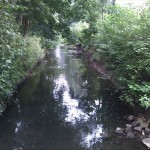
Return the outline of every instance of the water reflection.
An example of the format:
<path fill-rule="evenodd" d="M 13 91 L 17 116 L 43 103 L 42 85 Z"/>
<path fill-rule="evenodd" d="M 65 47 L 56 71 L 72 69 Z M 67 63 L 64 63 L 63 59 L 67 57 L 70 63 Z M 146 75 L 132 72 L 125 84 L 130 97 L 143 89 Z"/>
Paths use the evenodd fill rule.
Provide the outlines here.
<path fill-rule="evenodd" d="M 58 100 L 60 95 L 59 93 L 61 93 L 63 102 L 62 101 L 63 106 L 65 106 L 67 110 L 67 112 L 65 120 L 67 122 L 71 122 L 72 124 L 76 124 L 77 121 L 81 122 L 79 121 L 83 120 L 81 121 L 87 121 L 89 118 L 90 117 L 79 108 L 79 100 L 77 99 L 72 99 L 71 97 L 68 83 L 64 74 L 61 74 L 58 78 L 54 80 L 55 87 L 53 92 L 54 96 L 55 99 Z"/>
<path fill-rule="evenodd" d="M 15 133 L 19 133 L 18 132 L 21 127 L 21 121 L 16 123 Z"/>
<path fill-rule="evenodd" d="M 65 118 L 65 122 L 68 122 L 77 127 L 81 125 L 82 124 L 87 124 L 88 132 L 87 132 L 82 129 L 80 130 L 81 144 L 82 145 L 88 148 L 89 148 L 95 143 L 102 140 L 102 136 L 103 130 L 102 125 L 98 125 L 96 121 L 97 120 L 96 113 L 97 108 L 96 107 L 94 107 L 99 105 L 99 100 L 95 100 L 95 105 L 95 106 L 91 106 L 93 108 L 92 111 L 86 112 L 83 111 L 79 106 L 79 99 L 73 99 L 70 94 L 69 87 L 64 75 L 60 75 L 55 81 L 55 88 L 53 92 L 55 98 L 57 101 L 60 97 L 59 96 L 61 91 L 62 96 L 62 104 L 67 110 L 67 112 Z"/>
<path fill-rule="evenodd" d="M 60 60 L 61 59 L 60 48 L 61 47 L 57 46 L 55 51 L 55 55 L 58 60 Z"/>
<path fill-rule="evenodd" d="M 119 144 L 113 140 L 104 140 L 107 135 L 112 133 L 117 126 L 125 125 L 122 118 L 128 113 L 131 114 L 128 109 L 121 106 L 116 100 L 116 96 L 112 92 L 110 82 L 103 79 L 80 58 L 73 56 L 66 51 L 57 47 L 55 51 L 39 66 L 35 69 L 35 75 L 27 81 L 16 96 L 16 107 L 13 107 L 4 118 L 0 118 L 1 123 L 0 126 L 0 150 L 11 149 L 17 150 L 21 149 L 40 150 L 103 150 L 128 150 L 138 150 L 136 149 L 145 150 L 142 146 L 137 144 L 137 142 L 133 141 Z M 128 146 L 125 144 L 128 143 Z"/>
<path fill-rule="evenodd" d="M 65 68 L 63 67 L 67 64 L 64 63 L 64 56 L 61 51 L 60 46 L 57 46 L 55 52 L 55 56 L 57 60 L 57 64 L 58 62 L 57 67 L 60 68 Z"/>
<path fill-rule="evenodd" d="M 63 98 L 63 104 L 67 110 L 66 116 L 65 118 L 65 122 L 68 122 L 77 127 L 81 125 L 82 124 L 87 124 L 86 127 L 87 129 L 88 127 L 88 132 L 83 130 L 84 128 L 85 127 L 81 128 L 80 132 L 81 142 L 79 143 L 85 147 L 89 148 L 93 146 L 97 141 L 102 141 L 103 130 L 102 125 L 97 124 L 96 119 L 97 121 L 96 113 L 96 109 L 93 105 L 92 108 L 93 108 L 92 111 L 88 112 L 84 112 L 83 110 L 79 108 L 79 99 L 72 99 L 69 93 L 69 90 L 68 85 L 66 79 L 65 82 L 63 82 L 67 84 L 61 84 L 63 88 L 63 94 L 62 92 Z M 58 90 L 59 89 L 55 90 L 55 95 L 57 95 L 57 91 L 58 93 L 60 89 Z M 64 78 L 58 78 L 63 81 L 64 81 Z M 96 101 L 96 105 L 97 104 L 97 100 L 96 99 L 95 103 Z M 59 85 L 58 87 L 60 87 Z"/>
<path fill-rule="evenodd" d="M 96 142 L 100 141 L 98 142 L 102 142 L 102 140 L 103 130 L 102 125 L 98 125 L 94 124 L 95 125 L 92 125 L 89 133 L 82 132 L 82 140 L 81 144 L 83 145 L 87 145 L 85 146 L 89 148 L 92 147 Z"/>
<path fill-rule="evenodd" d="M 85 147 L 89 148 L 95 143 L 98 141 L 102 141 L 103 126 L 101 124 L 97 124 L 97 116 L 96 118 L 97 107 L 101 108 L 102 106 L 101 100 L 93 100 L 93 105 L 89 104 L 90 108 L 93 108 L 89 110 L 91 111 L 84 111 L 80 105 L 82 102 L 80 98 L 82 97 L 82 98 L 87 96 L 87 88 L 84 88 L 90 86 L 88 85 L 88 81 L 86 78 L 84 82 L 82 78 L 81 77 L 81 72 L 78 72 L 81 66 L 80 64 L 77 65 L 72 62 L 71 61 L 70 65 L 72 65 L 73 70 L 71 70 L 67 68 L 65 68 L 63 74 L 61 74 L 54 80 L 54 84 L 55 86 L 53 91 L 53 95 L 56 101 L 62 101 L 62 105 L 66 108 L 65 122 L 71 123 L 71 124 L 76 126 L 77 127 L 81 125 L 81 124 L 85 124 L 88 129 L 88 132 L 83 130 L 82 128 L 80 131 L 80 140 L 81 145 L 85 146 Z M 62 66 L 65 64 L 64 58 L 62 58 L 61 50 L 57 47 L 55 55 L 58 58 L 57 63 Z M 73 99 L 71 93 L 71 89 L 72 87 L 73 92 L 76 93 Z M 71 60 L 77 63 L 77 59 L 73 59 Z M 71 82 L 72 86 L 69 85 Z M 79 94 L 81 95 L 76 95 Z"/>

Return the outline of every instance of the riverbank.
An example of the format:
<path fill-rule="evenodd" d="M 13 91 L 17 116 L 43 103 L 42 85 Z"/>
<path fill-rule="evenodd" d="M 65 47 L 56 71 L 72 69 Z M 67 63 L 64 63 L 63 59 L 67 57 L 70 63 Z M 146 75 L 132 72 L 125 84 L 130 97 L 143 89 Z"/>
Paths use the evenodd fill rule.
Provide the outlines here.
<path fill-rule="evenodd" d="M 117 133 L 120 137 L 120 134 L 123 138 L 124 137 L 128 139 L 135 139 L 141 142 L 149 148 L 150 148 L 150 116 L 147 114 L 143 115 L 145 114 L 140 114 L 137 116 L 135 115 L 125 116 L 125 118 L 127 121 L 127 123 L 124 128 L 118 127 L 116 128 L 115 133 Z"/>
<path fill-rule="evenodd" d="M 130 105 L 124 101 L 124 105 L 128 106 L 129 108 L 133 110 L 133 114 L 129 116 L 124 116 L 124 119 L 126 119 L 126 125 L 125 123 L 124 127 L 117 127 L 115 131 L 114 131 L 117 135 L 115 136 L 121 136 L 124 140 L 124 138 L 129 139 L 135 139 L 144 144 L 149 148 L 150 148 L 150 110 L 147 110 L 138 105 Z M 76 54 L 80 54 L 84 56 L 88 61 L 89 65 L 93 68 L 100 74 L 105 78 L 111 81 L 116 88 L 118 92 L 122 92 L 122 91 L 124 88 L 119 85 L 115 80 L 115 77 L 108 71 L 107 70 L 105 66 L 93 59 L 93 54 L 90 52 L 85 52 L 80 49 L 77 48 L 79 47 L 68 47 L 71 49 L 77 51 L 77 53 L 73 52 Z"/>
<path fill-rule="evenodd" d="M 93 55 L 93 52 L 89 51 L 86 51 L 86 52 L 82 49 L 77 46 L 71 45 L 72 46 L 67 46 L 67 50 L 68 49 L 73 51 L 70 53 L 77 55 L 83 55 L 87 60 L 90 66 L 92 67 L 100 74 L 105 78 L 111 81 L 118 91 L 119 90 L 123 90 L 125 88 L 123 87 L 114 79 L 116 78 L 111 72 L 107 70 L 104 64 L 102 64 L 95 59 L 93 57 L 94 53 Z"/>
<path fill-rule="evenodd" d="M 141 107 L 142 106 L 134 105 L 134 106 L 127 104 L 131 109 L 131 106 L 134 111 L 134 114 L 127 117 L 127 123 L 124 128 L 117 127 L 116 131 L 114 131 L 120 135 L 118 136 L 122 135 L 122 138 L 133 139 L 135 139 L 141 142 L 149 148 L 150 148 L 150 110 L 147 110 Z M 90 58 L 87 52 L 86 54 L 83 55 L 86 56 L 89 60 L 90 65 L 98 72 L 107 79 L 111 81 L 115 86 L 117 89 L 119 93 L 119 91 L 121 92 L 124 88 L 119 85 L 120 84 L 116 82 L 114 76 L 113 78 L 112 74 L 107 71 L 105 67 L 98 62 L 94 61 L 91 56 Z"/>
<path fill-rule="evenodd" d="M 147 146 L 149 149 L 150 147 L 150 110 L 147 110 L 141 107 L 142 106 L 134 105 L 134 106 L 127 103 L 124 104 L 127 105 L 134 110 L 134 114 L 129 116 L 125 116 L 125 118 L 127 122 L 124 128 L 118 127 L 116 128 L 115 133 L 119 134 L 117 135 L 120 136 L 121 134 L 122 138 L 132 139 L 135 139 Z M 93 54 L 89 52 L 84 53 L 83 51 L 83 54 L 86 58 L 91 66 L 99 73 L 107 79 L 111 81 L 118 91 L 123 92 L 121 91 L 125 88 L 120 85 L 119 84 L 115 79 L 117 77 L 115 77 L 108 71 L 107 70 L 105 66 L 98 62 L 94 59 L 93 58 Z"/>

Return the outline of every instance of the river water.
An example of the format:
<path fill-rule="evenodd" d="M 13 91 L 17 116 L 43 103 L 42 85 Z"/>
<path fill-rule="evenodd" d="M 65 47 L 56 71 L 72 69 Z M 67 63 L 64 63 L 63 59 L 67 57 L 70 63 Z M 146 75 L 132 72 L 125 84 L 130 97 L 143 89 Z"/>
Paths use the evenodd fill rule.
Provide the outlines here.
<path fill-rule="evenodd" d="M 69 50 L 62 49 L 58 46 L 36 69 L 33 75 L 18 92 L 15 97 L 16 104 L 6 112 L 0 119 L 0 150 L 147 150 L 141 143 L 134 140 L 129 140 L 114 134 L 115 127 L 124 127 L 125 123 L 123 116 L 131 114 L 133 112 L 118 102 L 117 94 L 115 94 L 115 89 L 111 83 L 106 79 L 98 74 L 95 70 L 93 70 L 83 58 L 74 56 Z"/>

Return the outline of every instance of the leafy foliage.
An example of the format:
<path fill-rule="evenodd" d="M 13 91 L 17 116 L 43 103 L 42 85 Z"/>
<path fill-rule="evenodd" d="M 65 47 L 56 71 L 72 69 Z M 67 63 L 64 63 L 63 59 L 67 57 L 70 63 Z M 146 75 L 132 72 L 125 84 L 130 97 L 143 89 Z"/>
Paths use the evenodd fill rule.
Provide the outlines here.
<path fill-rule="evenodd" d="M 36 62 L 44 56 L 44 51 L 41 47 L 40 42 L 40 38 L 35 37 L 31 37 L 23 38 L 21 34 L 18 32 L 19 28 L 20 27 L 16 24 L 16 20 L 15 17 L 12 12 L 12 8 L 13 10 L 15 8 L 10 4 L 1 3 L 0 25 L 0 67 L 0 105 L 0 112 L 2 112 L 8 99 L 9 99 L 17 85 L 21 80 L 23 80 L 26 75 L 27 71 L 30 70 L 31 67 L 36 64 Z"/>
<path fill-rule="evenodd" d="M 98 46 L 96 48 L 95 55 L 94 55 L 96 59 L 101 60 L 107 64 L 108 68 L 112 70 L 117 77 L 120 83 L 124 85 L 126 89 L 120 99 L 124 99 L 131 103 L 137 103 L 143 106 L 148 107 L 150 106 L 150 99 L 149 101 L 150 94 L 149 81 L 148 77 L 150 74 L 150 44 L 149 40 L 150 36 L 149 37 L 150 21 L 144 18 L 150 18 L 148 10 L 144 10 L 138 15 L 137 11 L 129 8 L 122 8 L 115 6 L 108 9 L 111 10 L 111 14 L 107 14 L 104 20 L 100 20 L 97 25 L 98 27 L 98 32 L 95 38 L 95 42 Z"/>
<path fill-rule="evenodd" d="M 67 27 L 69 27 L 66 23 L 65 17 L 66 18 L 68 14 L 67 11 L 69 12 L 69 7 L 71 2 L 67 0 L 61 0 L 57 1 L 53 0 L 19 0 L 15 3 L 19 6 L 19 9 L 16 10 L 17 17 L 20 24 L 21 31 L 24 35 L 25 36 L 29 34 L 29 32 L 41 36 L 43 36 L 49 39 L 54 37 L 56 34 L 56 30 L 57 32 L 60 31 L 67 30 Z"/>
<path fill-rule="evenodd" d="M 56 1 L 54 0 L 17 0 L 13 1 L 7 0 L 9 1 L 0 1 L 0 61 L 0 103 L 1 103 L 0 107 L 0 111 L 6 107 L 1 107 L 1 106 L 5 106 L 6 100 L 9 99 L 17 85 L 21 80 L 23 80 L 30 68 L 36 64 L 40 59 L 44 57 L 45 53 L 50 49 L 53 48 L 56 43 L 52 40 L 55 40 L 55 36 L 60 32 L 64 33 L 62 32 L 69 30 L 69 26 L 66 22 L 65 17 L 67 17 L 70 6 L 71 1 L 67 0 Z"/>
<path fill-rule="evenodd" d="M 72 10 L 76 11 L 75 10 L 76 8 L 80 8 L 78 12 L 74 16 L 78 22 L 81 20 L 89 24 L 90 27 L 75 34 L 72 31 L 73 38 L 76 41 L 80 41 L 84 45 L 87 50 L 93 51 L 94 55 L 94 59 L 106 65 L 108 70 L 112 71 L 121 85 L 125 87 L 120 98 L 132 104 L 139 104 L 147 108 L 150 107 L 150 88 L 149 84 L 150 80 L 149 78 L 150 72 L 150 19 L 150 8 L 148 4 L 145 8 L 138 10 L 128 7 L 120 7 L 116 5 L 108 5 L 99 1 L 82 1 L 78 0 L 74 5 Z"/>

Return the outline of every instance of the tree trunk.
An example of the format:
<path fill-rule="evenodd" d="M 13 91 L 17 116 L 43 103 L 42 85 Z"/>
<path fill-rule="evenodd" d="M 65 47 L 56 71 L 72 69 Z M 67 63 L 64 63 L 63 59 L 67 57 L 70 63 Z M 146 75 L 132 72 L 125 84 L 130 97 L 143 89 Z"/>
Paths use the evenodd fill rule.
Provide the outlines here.
<path fill-rule="evenodd" d="M 24 27 L 24 37 L 27 37 L 29 34 L 30 25 L 30 21 L 28 20 L 27 20 Z"/>
<path fill-rule="evenodd" d="M 20 14 L 19 17 L 19 25 L 22 26 L 23 24 L 23 14 Z"/>
<path fill-rule="evenodd" d="M 112 3 L 113 7 L 115 4 L 116 0 L 113 0 Z"/>
<path fill-rule="evenodd" d="M 23 32 L 23 36 L 26 37 L 29 35 L 30 23 L 29 18 L 28 20 L 27 16 L 23 15 L 22 22 Z"/>

